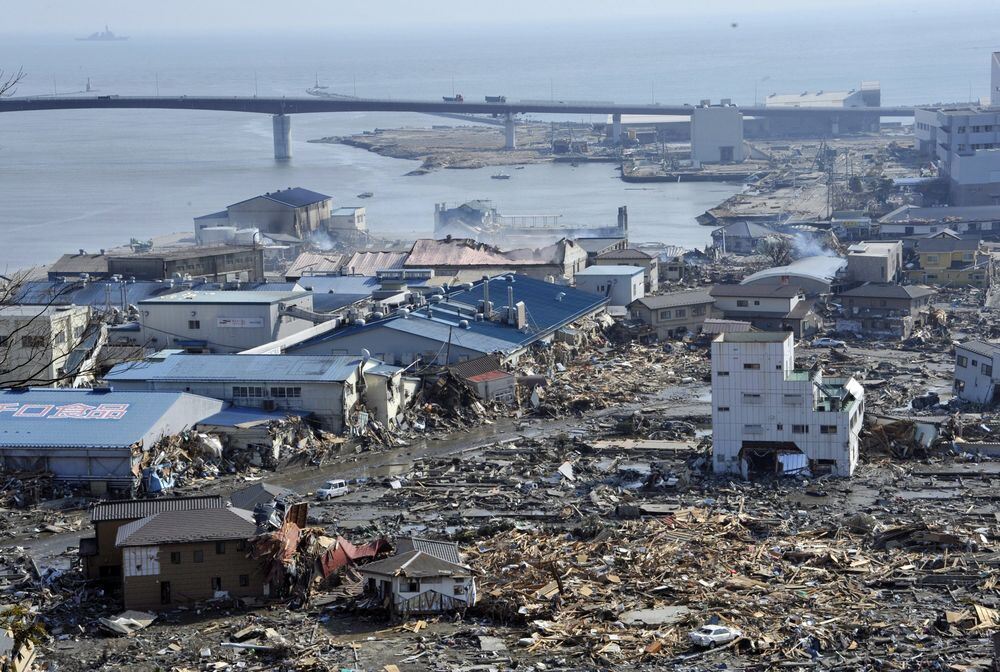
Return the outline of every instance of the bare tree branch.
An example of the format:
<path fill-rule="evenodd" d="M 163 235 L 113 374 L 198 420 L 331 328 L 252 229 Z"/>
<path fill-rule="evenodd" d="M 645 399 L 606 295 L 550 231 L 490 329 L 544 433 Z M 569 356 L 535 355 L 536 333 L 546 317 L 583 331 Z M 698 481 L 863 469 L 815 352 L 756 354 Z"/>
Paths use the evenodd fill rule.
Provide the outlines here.
<path fill-rule="evenodd" d="M 25 73 L 21 67 L 15 72 L 8 72 L 0 67 L 0 97 L 15 95 L 17 85 L 25 78 Z"/>

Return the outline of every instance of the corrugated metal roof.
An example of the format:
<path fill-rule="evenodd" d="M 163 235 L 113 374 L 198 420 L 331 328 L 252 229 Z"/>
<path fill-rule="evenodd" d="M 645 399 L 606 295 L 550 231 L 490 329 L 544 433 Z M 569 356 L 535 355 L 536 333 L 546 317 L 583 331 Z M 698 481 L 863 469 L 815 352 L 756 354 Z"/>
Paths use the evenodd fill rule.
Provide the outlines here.
<path fill-rule="evenodd" d="M 901 299 L 912 299 L 936 294 L 936 290 L 920 285 L 900 285 L 888 283 L 867 283 L 858 287 L 842 292 L 836 296 L 851 297 L 861 297 Z"/>
<path fill-rule="evenodd" d="M 461 565 L 449 562 L 420 551 L 409 551 L 378 561 L 366 564 L 360 567 L 361 574 L 366 574 L 370 573 L 385 576 L 392 576 L 397 575 L 414 578 L 452 575 L 467 576 L 470 571 Z"/>
<path fill-rule="evenodd" d="M 498 358 L 487 355 L 449 366 L 451 373 L 460 377 L 467 378 L 489 372 L 495 371 L 501 368 L 500 362 Z"/>
<path fill-rule="evenodd" d="M 257 382 L 341 382 L 348 379 L 357 371 L 361 361 L 359 356 L 305 355 L 193 354 L 177 353 L 158 359 L 118 364 L 104 378 L 110 383 L 117 381 L 212 381 Z M 381 363 L 376 360 L 368 360 L 376 364 Z"/>
<path fill-rule="evenodd" d="M 578 238 L 574 239 L 577 244 L 588 253 L 600 253 L 606 251 L 610 248 L 621 243 L 626 238 L 610 237 L 594 237 L 592 238 Z"/>
<path fill-rule="evenodd" d="M 409 252 L 383 251 L 362 251 L 355 252 L 343 266 L 348 273 L 362 275 L 375 275 L 377 271 L 402 268 Z"/>
<path fill-rule="evenodd" d="M 334 273 L 338 272 L 345 262 L 345 255 L 332 253 L 302 252 L 285 272 L 285 278 L 298 278 L 305 274 L 313 274 Z"/>
<path fill-rule="evenodd" d="M 654 256 L 632 247 L 621 250 L 609 250 L 598 255 L 598 259 L 631 259 L 643 261 L 649 261 Z"/>
<path fill-rule="evenodd" d="M 257 408 L 237 406 L 232 406 L 199 421 L 196 426 L 208 426 L 229 427 L 252 426 L 263 423 L 286 420 L 290 416 L 304 417 L 310 414 L 291 411 L 267 411 Z"/>
<path fill-rule="evenodd" d="M 957 345 L 956 347 L 987 357 L 992 357 L 998 352 L 1000 352 L 1000 345 L 995 344 L 979 340 L 972 340 Z"/>
<path fill-rule="evenodd" d="M 330 196 L 299 187 L 295 187 L 273 192 L 268 192 L 233 204 L 229 206 L 230 208 L 236 205 L 258 198 L 263 198 L 292 207 L 303 207 L 308 205 L 326 200 L 331 198 Z"/>
<path fill-rule="evenodd" d="M 167 412 L 172 406 L 186 396 L 195 397 L 182 392 L 107 392 L 85 389 L 33 388 L 25 391 L 11 390 L 0 390 L 0 447 L 20 447 L 31 446 L 117 448 L 130 446 L 140 440 Z"/>
<path fill-rule="evenodd" d="M 271 304 L 301 298 L 309 294 L 307 292 L 261 291 L 242 291 L 238 290 L 226 291 L 208 291 L 186 290 L 184 291 L 147 299 L 140 303 L 171 303 L 200 304 Z"/>
<path fill-rule="evenodd" d="M 134 282 L 91 281 L 85 284 L 81 282 L 64 282 L 44 280 L 26 282 L 19 288 L 15 299 L 17 303 L 36 305 L 86 305 L 98 308 L 109 304 L 120 309 L 122 302 L 122 291 L 124 288 L 126 304 L 136 304 L 145 299 L 177 291 L 167 282 L 140 281 Z"/>
<path fill-rule="evenodd" d="M 128 547 L 177 543 L 190 543 L 208 541 L 245 540 L 256 534 L 257 528 L 250 511 L 231 507 L 160 512 L 129 523 L 118 529 L 115 547 Z"/>
<path fill-rule="evenodd" d="M 597 265 L 590 266 L 576 273 L 577 277 L 583 276 L 586 277 L 594 276 L 598 277 L 628 275 L 632 276 L 645 273 L 642 267 L 627 265 Z"/>
<path fill-rule="evenodd" d="M 126 500 L 99 502 L 93 505 L 89 512 L 91 523 L 125 520 L 135 520 L 166 511 L 175 511 L 211 508 L 224 508 L 226 504 L 222 497 L 217 495 L 204 495 L 185 497 L 163 497 L 155 499 Z"/>
<path fill-rule="evenodd" d="M 830 256 L 809 256 L 794 261 L 787 265 L 774 267 L 759 271 L 743 279 L 740 284 L 747 285 L 762 279 L 786 276 L 797 276 L 820 282 L 831 283 L 836 277 L 838 272 L 848 264 L 845 258 Z"/>
<path fill-rule="evenodd" d="M 415 551 L 419 551 L 450 563 L 461 564 L 458 549 L 458 544 L 454 542 L 440 541 L 412 536 L 410 537 L 399 537 L 394 540 L 396 555 Z"/>

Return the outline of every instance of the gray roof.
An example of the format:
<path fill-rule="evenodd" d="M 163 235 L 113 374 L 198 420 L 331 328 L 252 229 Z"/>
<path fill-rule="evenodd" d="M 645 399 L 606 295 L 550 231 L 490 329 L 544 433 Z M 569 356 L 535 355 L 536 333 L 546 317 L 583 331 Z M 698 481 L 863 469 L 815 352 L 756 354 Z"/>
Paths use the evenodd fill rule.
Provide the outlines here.
<path fill-rule="evenodd" d="M 251 511 L 235 508 L 213 508 L 162 512 L 129 523 L 118 529 L 115 545 L 119 547 L 144 546 L 177 543 L 192 543 L 210 541 L 239 540 L 247 539 L 258 532 Z"/>
<path fill-rule="evenodd" d="M 795 276 L 818 282 L 831 283 L 836 277 L 838 272 L 847 265 L 846 259 L 834 256 L 817 255 L 798 259 L 784 266 L 777 266 L 759 271 L 743 279 L 741 284 L 747 285 L 765 279 L 786 276 Z"/>
<path fill-rule="evenodd" d="M 714 235 L 724 231 L 727 237 L 738 237 L 761 238 L 781 235 L 777 231 L 753 222 L 742 221 L 736 222 L 716 229 L 711 233 Z"/>
<path fill-rule="evenodd" d="M 225 501 L 219 495 L 206 495 L 204 496 L 176 497 L 165 497 L 154 499 L 128 500 L 99 502 L 93 505 L 90 510 L 90 519 L 92 523 L 109 521 L 134 520 L 168 511 L 178 511 L 211 508 L 225 508 Z"/>
<path fill-rule="evenodd" d="M 469 569 L 459 564 L 448 562 L 427 553 L 415 550 L 395 555 L 385 559 L 364 565 L 359 570 L 364 574 L 371 573 L 386 576 L 392 576 L 397 575 L 414 578 L 444 576 L 466 576 L 471 575 Z"/>
<path fill-rule="evenodd" d="M 326 200 L 330 199 L 330 196 L 304 188 L 298 187 L 292 188 L 290 187 L 286 189 L 270 192 L 233 204 L 234 205 L 239 205 L 255 198 L 263 198 L 292 207 L 302 207 Z"/>
<path fill-rule="evenodd" d="M 956 239 L 949 237 L 938 237 L 918 240 L 915 244 L 915 248 L 918 253 L 939 252 L 972 251 L 979 249 L 981 241 L 978 239 Z"/>
<path fill-rule="evenodd" d="M 357 372 L 362 360 L 357 356 L 266 354 L 255 355 L 225 354 L 197 354 L 175 353 L 164 357 L 138 362 L 128 362 L 116 365 L 104 378 L 110 383 L 117 381 L 192 381 L 277 382 L 341 382 L 349 379 Z M 379 360 L 369 359 L 373 364 L 379 364 Z"/>
<path fill-rule="evenodd" d="M 410 536 L 395 539 L 395 547 L 397 555 L 414 551 L 419 551 L 450 563 L 461 564 L 457 542 L 440 541 Z"/>
<path fill-rule="evenodd" d="M 235 508 L 252 511 L 258 504 L 271 502 L 272 500 L 297 495 L 294 491 L 276 485 L 264 483 L 256 483 L 246 488 L 233 492 L 230 497 L 230 501 Z"/>
<path fill-rule="evenodd" d="M 309 295 L 309 292 L 267 291 L 260 290 L 254 291 L 245 291 L 234 290 L 230 291 L 183 291 L 158 297 L 144 299 L 141 304 L 157 303 L 212 304 L 272 304 L 284 301 L 299 299 Z"/>
<path fill-rule="evenodd" d="M 633 276 L 644 273 L 643 267 L 628 265 L 596 265 L 590 266 L 576 273 L 576 277 L 584 277 L 595 276 L 599 277 L 610 276 L 619 276 L 624 275 Z"/>
<path fill-rule="evenodd" d="M 595 237 L 591 238 L 577 238 L 573 240 L 588 253 L 598 253 L 603 252 L 614 246 L 619 244 L 626 239 L 617 237 Z"/>
<path fill-rule="evenodd" d="M 598 254 L 598 259 L 630 259 L 642 261 L 648 261 L 655 257 L 638 249 L 632 247 L 621 250 L 611 250 Z"/>
<path fill-rule="evenodd" d="M 988 357 L 993 357 L 1000 349 L 1000 345 L 990 343 L 978 340 L 971 340 L 956 346 L 974 353 Z"/>
<path fill-rule="evenodd" d="M 713 297 L 736 297 L 779 298 L 791 298 L 800 294 L 802 290 L 796 286 L 790 285 L 781 285 L 773 287 L 736 284 L 720 284 L 712 287 L 708 293 Z"/>
<path fill-rule="evenodd" d="M 716 300 L 710 295 L 708 290 L 702 289 L 689 290 L 645 297 L 636 300 L 635 303 L 639 304 L 649 309 L 654 310 L 679 306 L 683 306 L 708 303 L 712 303 Z"/>
<path fill-rule="evenodd" d="M 837 296 L 854 297 L 861 297 L 901 299 L 911 299 L 934 295 L 936 291 L 928 287 L 920 285 L 901 285 L 890 283 L 867 283 L 858 287 L 842 292 Z"/>

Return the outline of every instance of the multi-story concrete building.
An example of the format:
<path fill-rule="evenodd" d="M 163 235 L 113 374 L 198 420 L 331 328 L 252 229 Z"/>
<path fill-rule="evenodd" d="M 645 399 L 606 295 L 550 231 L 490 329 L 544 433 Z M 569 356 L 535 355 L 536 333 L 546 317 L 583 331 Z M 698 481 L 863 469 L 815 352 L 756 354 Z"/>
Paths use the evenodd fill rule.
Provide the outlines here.
<path fill-rule="evenodd" d="M 174 348 L 195 352 L 229 353 L 238 352 L 280 339 L 311 327 L 323 317 L 312 315 L 313 303 L 312 294 L 307 292 L 257 291 L 184 291 L 143 300 L 139 304 L 142 342 L 148 347 L 158 350 Z"/>
<path fill-rule="evenodd" d="M 796 136 L 807 135 L 819 137 L 849 133 L 879 132 L 880 115 L 876 109 L 870 114 L 855 114 L 829 117 L 824 115 L 794 115 L 794 108 L 836 107 L 851 108 L 879 108 L 881 93 L 879 81 L 861 81 L 860 88 L 846 91 L 835 91 L 825 90 L 787 94 L 771 93 L 764 100 L 764 106 L 770 108 L 790 108 L 788 117 L 768 119 L 768 126 L 774 135 Z"/>
<path fill-rule="evenodd" d="M 960 236 L 975 238 L 995 238 L 1000 236 L 1000 206 L 994 205 L 951 207 L 919 207 L 911 205 L 903 205 L 888 213 L 879 220 L 879 237 L 883 239 L 902 239 L 932 236 L 949 230 Z"/>
<path fill-rule="evenodd" d="M 940 177 L 947 179 L 949 187 L 949 204 L 956 206 L 983 205 L 1000 205 L 1000 109 L 966 106 L 920 111 L 915 116 L 915 136 L 917 149 L 936 161 Z"/>
<path fill-rule="evenodd" d="M 864 388 L 855 378 L 828 378 L 819 370 L 796 370 L 794 362 L 794 337 L 791 333 L 745 332 L 720 334 L 712 343 L 713 468 L 717 472 L 748 476 L 808 471 L 813 474 L 827 473 L 839 476 L 851 476 L 858 462 L 858 439 L 864 415 Z"/>
<path fill-rule="evenodd" d="M 201 240 L 204 229 L 231 227 L 237 230 L 256 230 L 265 234 L 282 234 L 305 238 L 311 233 L 327 228 L 330 224 L 332 197 L 303 188 L 296 187 L 263 194 L 228 206 L 226 210 L 194 218 L 196 235 Z"/>
<path fill-rule="evenodd" d="M 991 405 L 1000 399 L 1000 350 L 1000 345 L 979 340 L 973 340 L 957 345 L 955 349 L 956 356 L 953 389 L 954 394 L 964 401 L 986 405 Z"/>
<path fill-rule="evenodd" d="M 90 309 L 85 306 L 58 306 L 6 305 L 0 307 L 0 386 L 50 386 L 67 382 L 67 376 L 72 374 L 75 367 L 71 361 L 71 354 L 80 345 L 90 319 Z"/>
<path fill-rule="evenodd" d="M 362 233 L 367 232 L 368 228 L 366 217 L 366 208 L 356 206 L 346 207 L 337 208 L 331 211 L 329 226 L 330 231 L 343 232 L 353 232 Z"/>
<path fill-rule="evenodd" d="M 628 306 L 632 316 L 653 328 L 658 339 L 669 339 L 689 333 L 698 333 L 706 319 L 713 318 L 713 305 L 716 301 L 706 290 L 688 290 L 640 298 Z"/>
<path fill-rule="evenodd" d="M 226 245 L 213 247 L 195 247 L 138 254 L 112 255 L 108 257 L 108 274 L 130 279 L 153 281 L 178 277 L 215 282 L 256 282 L 264 280 L 264 251 L 260 246 L 234 246 Z"/>
<path fill-rule="evenodd" d="M 848 248 L 846 278 L 850 282 L 864 282 L 885 283 L 898 281 L 902 274 L 903 246 L 901 241 L 889 241 L 875 242 L 867 241 L 853 244 Z"/>
<path fill-rule="evenodd" d="M 739 163 L 745 160 L 743 130 L 743 116 L 738 107 L 731 105 L 723 105 L 715 106 L 703 105 L 693 109 L 691 119 L 691 157 L 694 165 L 725 163 Z"/>

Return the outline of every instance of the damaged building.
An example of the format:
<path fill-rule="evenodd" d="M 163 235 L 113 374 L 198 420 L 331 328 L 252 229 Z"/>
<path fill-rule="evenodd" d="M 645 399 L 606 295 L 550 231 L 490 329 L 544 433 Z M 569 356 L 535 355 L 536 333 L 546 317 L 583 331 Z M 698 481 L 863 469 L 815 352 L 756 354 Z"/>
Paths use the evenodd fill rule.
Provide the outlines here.
<path fill-rule="evenodd" d="M 715 310 L 728 320 L 749 321 L 756 329 L 776 331 L 789 331 L 799 338 L 809 336 L 817 332 L 823 322 L 814 311 L 812 302 L 808 301 L 804 292 L 796 286 L 786 284 L 768 285 L 723 284 L 713 286 L 708 293 L 715 301 Z"/>
<path fill-rule="evenodd" d="M 901 285 L 885 283 L 866 283 L 862 285 L 840 293 L 834 298 L 842 304 L 841 314 L 836 318 L 835 329 L 839 332 L 848 332 L 871 338 L 884 338 L 903 340 L 909 338 L 914 328 L 924 323 L 932 299 L 936 294 L 936 290 L 920 285 Z"/>
<path fill-rule="evenodd" d="M 1000 346 L 980 340 L 971 340 L 955 346 L 955 364 L 953 390 L 954 394 L 964 401 L 985 405 L 993 405 L 1000 397 L 1000 368 L 996 367 Z"/>
<path fill-rule="evenodd" d="M 106 375 L 105 380 L 120 390 L 183 391 L 223 400 L 239 406 L 274 412 L 288 412 L 309 416 L 327 431 L 342 432 L 352 421 L 361 403 L 383 426 L 390 426 L 415 392 L 416 381 L 404 378 L 400 368 L 386 365 L 376 359 L 344 355 L 225 355 L 194 355 L 173 351 L 164 351 L 145 361 L 119 364 Z"/>
<path fill-rule="evenodd" d="M 365 582 L 366 592 L 376 597 L 391 613 L 406 616 L 413 614 L 432 614 L 451 611 L 462 611 L 476 604 L 476 584 L 471 568 L 461 563 L 457 544 L 417 538 L 397 539 L 395 555 L 361 566 L 360 572 Z"/>
<path fill-rule="evenodd" d="M 797 472 L 851 477 L 858 462 L 858 441 L 864 414 L 864 388 L 855 378 L 827 378 L 820 369 L 797 370 L 794 361 L 794 337 L 789 333 L 723 333 L 712 341 L 712 392 L 713 466 L 715 472 L 737 474 L 747 477 Z"/>

